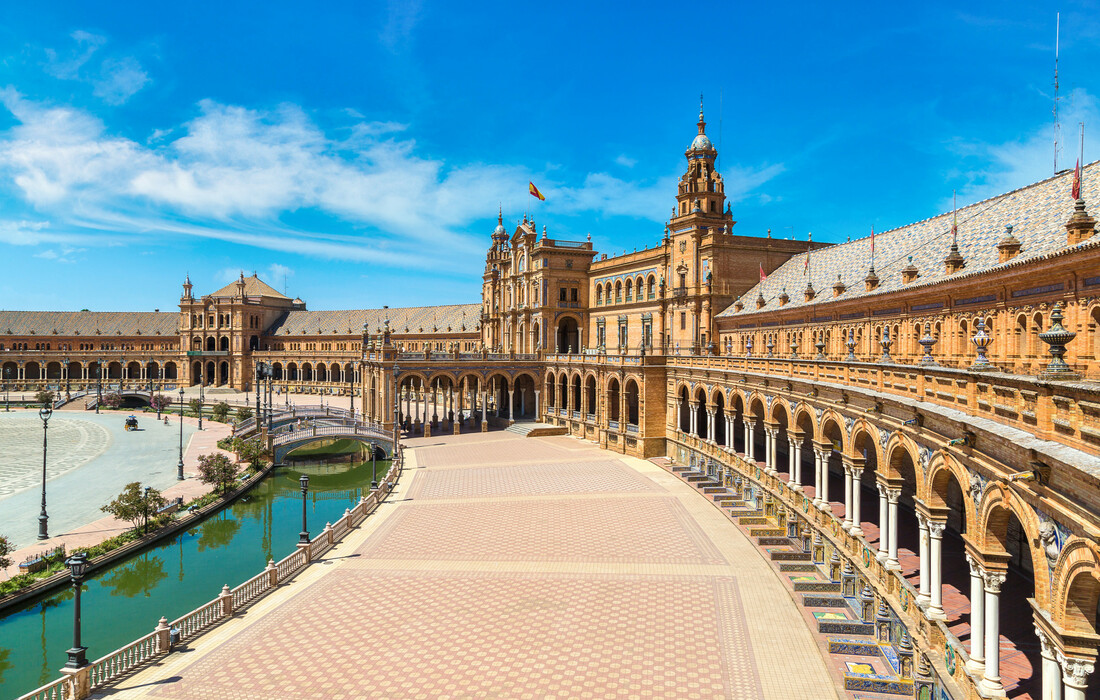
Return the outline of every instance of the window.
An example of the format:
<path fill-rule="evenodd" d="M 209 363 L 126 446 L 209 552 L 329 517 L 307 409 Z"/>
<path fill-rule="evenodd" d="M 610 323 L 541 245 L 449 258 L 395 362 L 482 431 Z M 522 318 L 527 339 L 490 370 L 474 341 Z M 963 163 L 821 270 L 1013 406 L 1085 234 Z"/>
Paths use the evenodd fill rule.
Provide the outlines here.
<path fill-rule="evenodd" d="M 570 293 L 570 300 L 574 302 L 578 302 L 578 288 L 571 288 Z"/>
<path fill-rule="evenodd" d="M 559 301 L 565 302 L 567 298 L 567 291 L 565 287 L 559 289 Z"/>
<path fill-rule="evenodd" d="M 603 295 L 602 286 L 597 285 L 596 290 L 596 305 L 601 305 L 602 303 Z"/>
<path fill-rule="evenodd" d="M 686 273 L 680 273 L 679 276 L 679 286 L 682 288 L 686 287 Z"/>
<path fill-rule="evenodd" d="M 686 312 L 681 312 L 680 317 L 680 330 L 686 330 Z"/>

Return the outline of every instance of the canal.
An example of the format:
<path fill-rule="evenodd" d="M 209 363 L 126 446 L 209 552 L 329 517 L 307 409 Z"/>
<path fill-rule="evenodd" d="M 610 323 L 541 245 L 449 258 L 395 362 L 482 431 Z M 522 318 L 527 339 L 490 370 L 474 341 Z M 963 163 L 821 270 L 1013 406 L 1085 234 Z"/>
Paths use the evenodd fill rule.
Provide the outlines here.
<path fill-rule="evenodd" d="M 313 537 L 329 522 L 335 522 L 369 490 L 373 475 L 370 457 L 349 441 L 339 441 L 294 452 L 287 461 L 235 503 L 201 523 L 126 560 L 96 572 L 82 587 L 82 638 L 90 662 L 152 631 L 161 615 L 173 620 L 218 596 L 224 583 L 232 588 L 260 572 L 269 559 L 280 560 L 295 549 L 301 527 L 301 495 L 298 481 L 301 474 L 309 475 L 308 526 Z M 71 587 L 7 612 L 0 620 L 0 698 L 15 698 L 57 678 L 72 642 L 73 595 Z M 389 467 L 389 461 L 376 462 L 379 480 Z"/>

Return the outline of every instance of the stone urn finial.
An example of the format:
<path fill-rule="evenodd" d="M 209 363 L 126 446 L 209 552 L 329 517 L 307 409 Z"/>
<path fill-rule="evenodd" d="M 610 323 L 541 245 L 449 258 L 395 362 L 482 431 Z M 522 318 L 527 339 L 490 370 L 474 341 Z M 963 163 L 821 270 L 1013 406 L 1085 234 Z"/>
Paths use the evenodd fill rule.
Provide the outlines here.
<path fill-rule="evenodd" d="M 993 343 L 993 338 L 987 334 L 984 319 L 979 318 L 976 323 L 976 331 L 974 336 L 972 336 L 971 341 L 975 346 L 977 354 L 976 361 L 968 368 L 972 371 L 987 371 L 995 368 L 990 363 L 986 355 L 988 348 Z"/>
<path fill-rule="evenodd" d="M 1050 329 L 1038 335 L 1039 339 L 1048 345 L 1052 359 L 1045 369 L 1041 376 L 1050 379 L 1075 379 L 1081 377 L 1063 359 L 1066 352 L 1066 345 L 1076 337 L 1076 333 L 1065 328 L 1062 323 L 1063 319 L 1061 301 L 1055 304 L 1050 317 L 1051 325 Z"/>
<path fill-rule="evenodd" d="M 849 330 L 848 338 L 845 344 L 849 351 L 846 360 L 850 362 L 854 362 L 858 360 L 854 351 L 857 344 L 854 335 L 854 328 Z"/>
<path fill-rule="evenodd" d="M 917 341 L 922 346 L 924 354 L 918 363 L 923 366 L 937 366 L 938 364 L 932 356 L 932 350 L 937 341 L 936 337 L 932 336 L 931 331 L 930 323 L 925 323 L 924 336 Z"/>

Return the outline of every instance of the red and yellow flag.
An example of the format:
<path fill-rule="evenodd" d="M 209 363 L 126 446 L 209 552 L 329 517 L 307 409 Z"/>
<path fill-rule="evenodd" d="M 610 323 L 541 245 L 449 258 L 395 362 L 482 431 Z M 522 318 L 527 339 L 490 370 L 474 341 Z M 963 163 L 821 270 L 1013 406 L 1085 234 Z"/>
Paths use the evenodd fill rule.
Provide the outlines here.
<path fill-rule="evenodd" d="M 759 272 L 760 282 L 764 282 L 765 281 L 767 276 L 763 268 L 762 263 L 760 263 L 759 266 Z"/>
<path fill-rule="evenodd" d="M 1071 193 L 1071 198 L 1076 200 L 1081 198 L 1081 168 L 1080 159 L 1078 159 L 1075 169 Z"/>
<path fill-rule="evenodd" d="M 545 197 L 532 182 L 529 182 L 529 193 L 540 200 L 545 202 Z"/>

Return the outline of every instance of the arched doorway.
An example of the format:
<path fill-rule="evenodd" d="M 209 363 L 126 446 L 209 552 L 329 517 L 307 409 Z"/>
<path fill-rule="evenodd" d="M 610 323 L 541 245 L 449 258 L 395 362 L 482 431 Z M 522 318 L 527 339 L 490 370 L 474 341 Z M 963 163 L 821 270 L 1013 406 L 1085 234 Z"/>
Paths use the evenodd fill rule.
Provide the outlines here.
<path fill-rule="evenodd" d="M 579 330 L 577 320 L 571 317 L 565 317 L 559 323 L 557 331 L 557 353 L 579 353 Z"/>

